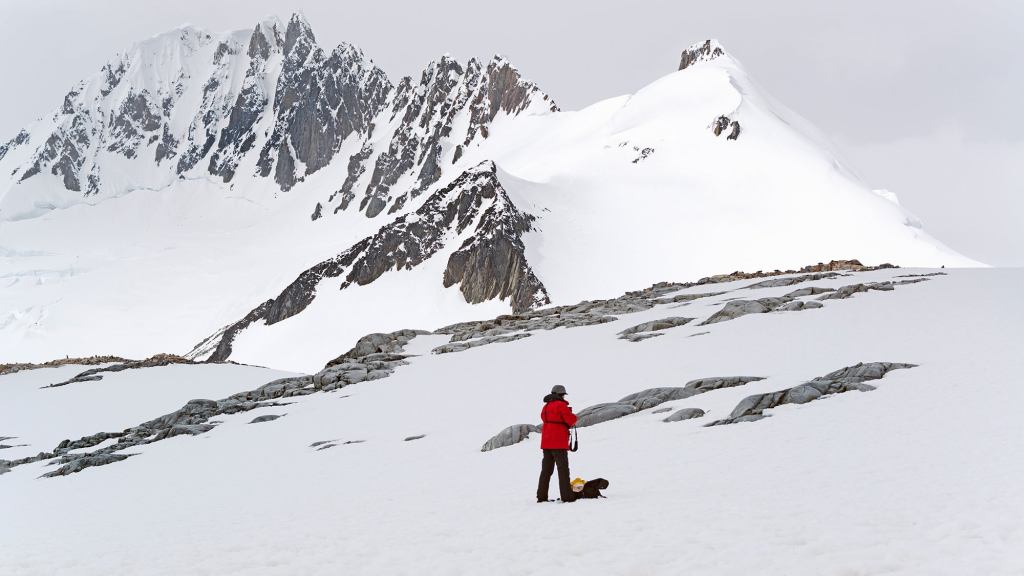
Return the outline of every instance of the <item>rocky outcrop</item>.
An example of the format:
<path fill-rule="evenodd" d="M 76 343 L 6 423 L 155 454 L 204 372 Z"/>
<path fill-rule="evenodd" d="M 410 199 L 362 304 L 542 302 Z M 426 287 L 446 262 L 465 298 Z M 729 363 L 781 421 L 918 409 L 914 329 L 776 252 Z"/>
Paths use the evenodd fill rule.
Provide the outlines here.
<path fill-rule="evenodd" d="M 686 324 L 694 320 L 694 318 L 678 317 L 670 317 L 647 322 L 636 325 L 619 332 L 619 338 L 635 342 L 652 337 L 661 335 L 660 332 L 666 330 Z"/>
<path fill-rule="evenodd" d="M 0 161 L 12 150 L 24 144 L 29 141 L 29 133 L 22 129 L 16 136 L 4 144 L 0 146 Z"/>
<path fill-rule="evenodd" d="M 56 470 L 45 474 L 41 477 L 50 477 L 65 476 L 82 471 L 87 468 L 95 466 L 101 466 L 116 462 L 122 461 L 135 454 L 109 454 L 88 455 L 84 455 L 76 457 L 66 457 L 66 462 Z"/>
<path fill-rule="evenodd" d="M 729 140 L 737 140 L 741 131 L 741 128 L 739 122 L 723 115 L 716 118 L 712 124 L 712 130 L 715 136 L 717 137 L 724 133 L 728 132 L 726 139 Z"/>
<path fill-rule="evenodd" d="M 68 365 L 94 365 L 110 363 L 124 363 L 132 361 L 116 356 L 91 356 L 89 357 L 67 358 L 49 361 L 42 363 L 20 363 L 0 364 L 0 376 L 14 373 L 25 370 L 30 370 L 42 368 L 50 368 Z"/>
<path fill-rule="evenodd" d="M 604 315 L 600 311 L 570 312 L 557 308 L 553 308 L 516 315 L 504 315 L 492 320 L 477 322 L 464 322 L 451 325 L 436 330 L 435 334 L 452 334 L 451 342 L 457 342 L 480 338 L 488 338 L 521 331 L 549 330 L 559 328 L 568 328 L 593 325 L 615 321 L 616 317 Z"/>
<path fill-rule="evenodd" d="M 734 409 L 728 418 L 711 422 L 708 426 L 754 421 L 767 417 L 763 411 L 786 404 L 804 404 L 828 395 L 852 391 L 870 391 L 876 388 L 864 382 L 880 379 L 892 370 L 912 368 L 917 365 L 885 362 L 862 363 L 840 369 L 795 387 L 775 392 L 750 396 L 742 400 Z"/>
<path fill-rule="evenodd" d="M 266 414 L 268 415 L 262 415 L 255 418 L 250 421 L 249 424 L 253 424 L 262 423 L 268 422 L 276 420 L 280 418 L 285 415 Z"/>
<path fill-rule="evenodd" d="M 668 423 L 703 417 L 705 413 L 703 409 L 690 407 L 692 408 L 684 408 L 680 409 L 663 419 L 663 422 Z"/>
<path fill-rule="evenodd" d="M 148 368 L 176 364 L 191 364 L 195 361 L 172 354 L 157 354 L 144 360 L 136 361 L 127 361 L 109 366 L 86 370 L 67 380 L 46 386 L 46 388 L 58 387 L 81 382 L 101 380 L 104 373 L 118 372 L 130 369 Z"/>
<path fill-rule="evenodd" d="M 690 293 L 664 297 L 655 299 L 653 302 L 658 305 L 663 304 L 686 303 L 699 299 L 718 296 L 726 293 L 724 292 L 712 292 L 708 293 Z"/>
<path fill-rule="evenodd" d="M 724 307 L 700 324 L 707 325 L 735 319 L 750 314 L 757 314 L 775 311 L 796 311 L 821 308 L 821 301 L 828 300 L 846 299 L 856 294 L 872 290 L 891 291 L 897 285 L 927 281 L 927 278 L 912 278 L 908 280 L 850 284 L 836 289 L 829 288 L 811 287 L 795 290 L 781 297 L 771 297 L 754 300 L 734 300 L 727 302 Z M 756 283 L 746 287 L 750 289 L 786 286 L 807 281 L 838 277 L 832 273 L 822 273 L 790 278 L 773 279 Z M 801 297 L 820 294 L 816 301 L 799 300 Z"/>
<path fill-rule="evenodd" d="M 836 289 L 831 288 L 817 287 L 807 287 L 795 290 L 788 293 L 783 296 L 785 298 L 800 298 L 808 296 L 823 294 L 832 292 Z"/>
<path fill-rule="evenodd" d="M 728 302 L 717 312 L 699 325 L 707 325 L 732 320 L 750 314 L 758 314 L 770 312 L 781 308 L 788 300 L 781 298 L 764 298 L 756 300 L 733 300 Z"/>
<path fill-rule="evenodd" d="M 430 331 L 405 329 L 389 333 L 373 333 L 360 338 L 352 349 L 327 363 L 325 368 L 329 368 L 364 357 L 368 357 L 380 354 L 399 355 L 407 344 L 417 336 L 431 334 Z"/>
<path fill-rule="evenodd" d="M 488 336 L 472 340 L 454 342 L 436 347 L 432 351 L 433 354 L 441 354 L 459 352 L 472 348 L 489 344 L 510 342 L 529 337 L 531 333 L 518 333 L 494 336 Z"/>
<path fill-rule="evenodd" d="M 860 283 L 843 286 L 818 298 L 818 300 L 836 300 L 849 298 L 856 294 L 871 291 L 893 291 L 897 285 L 911 284 L 928 281 L 928 278 L 920 277 L 908 280 Z"/>
<path fill-rule="evenodd" d="M 332 259 L 322 262 L 303 272 L 276 298 L 263 303 L 237 322 L 199 343 L 188 356 L 194 359 L 211 350 L 211 361 L 229 358 L 233 339 L 237 334 L 261 319 L 269 326 L 300 313 L 312 302 L 321 283 L 328 279 L 342 277 L 339 288 L 369 284 L 387 272 L 412 269 L 439 253 L 453 237 L 466 238 L 450 258 L 441 282 L 445 287 L 457 285 L 468 302 L 475 303 L 496 298 L 508 301 L 516 313 L 550 302 L 545 288 L 526 261 L 522 235 L 531 230 L 534 217 L 521 211 L 513 204 L 497 179 L 496 168 L 492 162 L 484 162 L 462 174 L 447 186 L 432 194 L 422 206 L 412 213 L 401 216 Z"/>
<path fill-rule="evenodd" d="M 578 418 L 577 427 L 584 427 L 593 425 L 628 415 L 637 412 L 638 408 L 631 403 L 616 402 L 614 403 L 603 403 L 591 406 L 579 411 L 577 414 Z"/>
<path fill-rule="evenodd" d="M 762 380 L 762 377 L 742 376 L 715 377 L 692 380 L 681 387 L 664 387 L 652 388 L 628 395 L 616 402 L 599 404 L 585 408 L 578 413 L 577 427 L 589 426 L 655 407 L 666 402 L 684 399 L 718 389 L 745 385 L 750 382 Z"/>
<path fill-rule="evenodd" d="M 520 424 L 507 427 L 484 443 L 480 452 L 485 452 L 515 444 L 524 440 L 532 433 L 537 433 L 541 432 L 541 426 L 528 424 Z"/>
<path fill-rule="evenodd" d="M 709 39 L 701 43 L 694 44 L 683 51 L 680 59 L 679 70 L 684 70 L 697 63 L 702 62 L 708 62 L 725 55 L 725 53 L 721 46 L 716 40 Z"/>
<path fill-rule="evenodd" d="M 797 270 L 783 270 L 747 272 L 737 271 L 727 274 L 717 275 L 703 278 L 692 285 L 714 284 L 749 279 L 762 278 L 785 275 L 842 271 L 870 271 L 896 268 L 898 267 L 887 263 L 876 266 L 865 266 L 857 260 L 834 260 L 827 263 L 821 263 L 805 266 Z"/>
<path fill-rule="evenodd" d="M 493 180 L 481 187 L 480 194 L 482 198 L 495 198 L 494 202 L 483 214 L 472 235 L 464 241 L 461 247 L 449 257 L 442 283 L 446 288 L 458 284 L 466 301 L 475 304 L 494 299 L 509 300 L 515 312 L 520 312 L 550 303 L 546 290 L 527 262 L 522 237 L 533 228 L 534 217 L 518 210 Z"/>
<path fill-rule="evenodd" d="M 782 278 L 774 278 L 758 282 L 744 287 L 746 289 L 755 289 L 779 287 L 784 287 L 811 281 L 815 281 L 838 278 L 844 275 L 834 272 L 807 274 Z"/>

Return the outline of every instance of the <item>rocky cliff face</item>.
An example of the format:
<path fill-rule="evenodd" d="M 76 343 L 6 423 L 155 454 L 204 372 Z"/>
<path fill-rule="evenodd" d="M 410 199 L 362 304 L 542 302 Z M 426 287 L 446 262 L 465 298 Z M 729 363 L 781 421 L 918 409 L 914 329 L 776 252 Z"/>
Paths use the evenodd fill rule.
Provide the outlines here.
<path fill-rule="evenodd" d="M 213 175 L 229 183 L 242 168 L 252 176 L 272 177 L 283 191 L 330 163 L 346 138 L 364 136 L 393 88 L 386 75 L 358 49 L 344 43 L 328 54 L 317 43 L 312 30 L 302 17 L 295 14 L 286 25 L 274 19 L 259 23 L 254 30 L 219 37 L 188 27 L 142 42 L 68 93 L 58 111 L 0 149 L 2 155 L 15 146 L 36 146 L 28 162 L 14 168 L 17 183 L 47 173 L 57 176 L 66 190 L 114 194 L 136 187 L 160 187 L 179 177 Z M 128 170 L 118 157 L 132 161 Z"/>
<path fill-rule="evenodd" d="M 201 357 L 208 353 L 213 360 L 225 360 L 231 355 L 231 343 L 236 335 L 260 320 L 269 325 L 283 321 L 304 311 L 315 300 L 318 290 L 370 284 L 387 272 L 411 269 L 444 252 L 449 254 L 443 278 L 437 279 L 446 287 L 457 285 L 468 303 L 478 303 L 493 299 L 508 300 L 516 314 L 550 302 L 547 291 L 526 260 L 523 235 L 532 230 L 535 217 L 516 207 L 498 180 L 495 165 L 488 161 L 462 173 L 450 184 L 435 192 L 415 211 L 398 217 L 371 236 L 363 239 L 333 258 L 320 263 L 303 272 L 275 298 L 263 303 L 240 320 L 200 343 L 189 357 Z"/>
<path fill-rule="evenodd" d="M 682 52 L 680 61 L 679 70 L 683 70 L 696 63 L 710 61 L 726 54 L 717 40 L 709 39 L 701 43 L 693 44 Z"/>
<path fill-rule="evenodd" d="M 518 71 L 500 56 L 496 56 L 485 66 L 473 58 L 465 66 L 446 56 L 428 66 L 417 83 L 408 77 L 402 79 L 377 123 L 383 130 L 369 135 L 360 150 L 350 158 L 348 176 L 338 192 L 331 197 L 335 212 L 346 209 L 357 198 L 360 211 L 371 217 L 378 215 L 390 205 L 389 214 L 399 211 L 409 199 L 417 197 L 440 178 L 444 166 L 454 163 L 463 155 L 466 148 L 488 137 L 490 124 L 498 114 L 517 115 L 531 108 L 539 112 L 557 111 L 557 106 L 531 82 L 523 79 Z M 412 183 L 397 190 L 396 184 L 403 179 Z"/>

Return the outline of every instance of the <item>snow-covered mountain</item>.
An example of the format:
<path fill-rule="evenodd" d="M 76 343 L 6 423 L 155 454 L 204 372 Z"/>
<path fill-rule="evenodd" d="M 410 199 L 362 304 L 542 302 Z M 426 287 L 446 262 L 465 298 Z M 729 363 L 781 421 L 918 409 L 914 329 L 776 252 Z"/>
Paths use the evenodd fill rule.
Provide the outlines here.
<path fill-rule="evenodd" d="M 364 333 L 453 322 L 610 295 L 666 279 L 699 277 L 730 269 L 785 269 L 840 257 L 921 266 L 975 265 L 924 233 L 917 219 L 852 176 L 807 123 L 767 97 L 719 44 L 711 39 L 684 50 L 679 69 L 628 96 L 609 99 L 575 112 L 559 111 L 553 100 L 502 57 L 464 62 L 445 56 L 430 63 L 419 77 L 393 81 L 357 48 L 344 44 L 330 51 L 319 46 L 308 23 L 297 14 L 286 23 L 271 18 L 248 30 L 219 35 L 187 27 L 141 42 L 70 91 L 57 111 L 22 130 L 0 148 L 0 345 L 5 359 L 41 360 L 64 354 L 116 353 L 140 357 L 165 350 L 312 371 Z"/>

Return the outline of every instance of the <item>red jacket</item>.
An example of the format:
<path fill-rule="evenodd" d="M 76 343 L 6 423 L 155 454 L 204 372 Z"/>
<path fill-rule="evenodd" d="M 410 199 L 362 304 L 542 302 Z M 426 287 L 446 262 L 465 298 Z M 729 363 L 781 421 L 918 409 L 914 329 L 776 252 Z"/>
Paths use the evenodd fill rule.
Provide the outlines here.
<path fill-rule="evenodd" d="M 554 398 L 550 395 L 545 398 L 546 403 L 541 412 L 541 418 L 543 422 L 541 444 L 541 449 L 550 449 L 569 450 L 569 429 L 576 424 L 577 418 L 566 400 Z"/>

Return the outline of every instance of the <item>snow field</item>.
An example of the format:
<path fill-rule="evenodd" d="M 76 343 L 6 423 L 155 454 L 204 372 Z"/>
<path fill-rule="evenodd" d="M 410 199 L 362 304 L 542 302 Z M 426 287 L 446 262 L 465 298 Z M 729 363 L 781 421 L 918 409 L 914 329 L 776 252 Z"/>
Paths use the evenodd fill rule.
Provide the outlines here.
<path fill-rule="evenodd" d="M 873 272 L 782 288 L 738 291 L 676 308 L 662 306 L 602 325 L 540 332 L 522 340 L 443 355 L 422 355 L 387 378 L 296 399 L 291 405 L 218 418 L 224 423 L 200 437 L 179 437 L 140 448 L 140 456 L 63 478 L 37 480 L 42 466 L 29 464 L 0 477 L 0 505 L 13 513 L 0 529 L 6 567 L 14 574 L 72 573 L 219 574 L 447 574 L 664 573 L 721 574 L 1018 574 L 1024 571 L 1024 500 L 1018 488 L 1024 476 L 1018 457 L 1022 428 L 1015 409 L 1024 396 L 1015 379 L 1021 370 L 1020 311 L 1008 305 L 1024 280 L 1019 269 L 952 270 L 928 281 L 826 302 L 823 309 L 753 315 L 704 327 L 691 323 L 637 344 L 615 338 L 618 330 L 672 314 L 707 318 L 726 298 L 774 296 L 798 288 L 883 280 L 915 270 Z M 581 449 L 570 457 L 573 476 L 609 478 L 606 500 L 540 505 L 533 502 L 539 459 L 538 438 L 483 454 L 479 445 L 507 425 L 537 422 L 541 396 L 556 382 L 567 386 L 575 410 L 654 386 L 679 386 L 696 377 L 762 375 L 768 379 L 663 405 L 700 407 L 711 412 L 701 419 L 665 424 L 648 410 L 581 430 Z M 782 407 L 760 422 L 703 428 L 752 393 L 779 390 L 862 360 L 919 363 L 872 382 L 878 390 L 832 396 L 804 405 Z M 311 442 L 365 440 L 317 452 Z M 408 350 L 423 352 L 439 338 L 415 339 Z M 272 423 L 247 424 L 264 413 L 288 414 Z M 753 284 L 751 280 L 688 290 L 702 292 Z M 135 424 L 160 414 L 139 410 Z M 129 376 L 148 380 L 146 370 Z"/>

